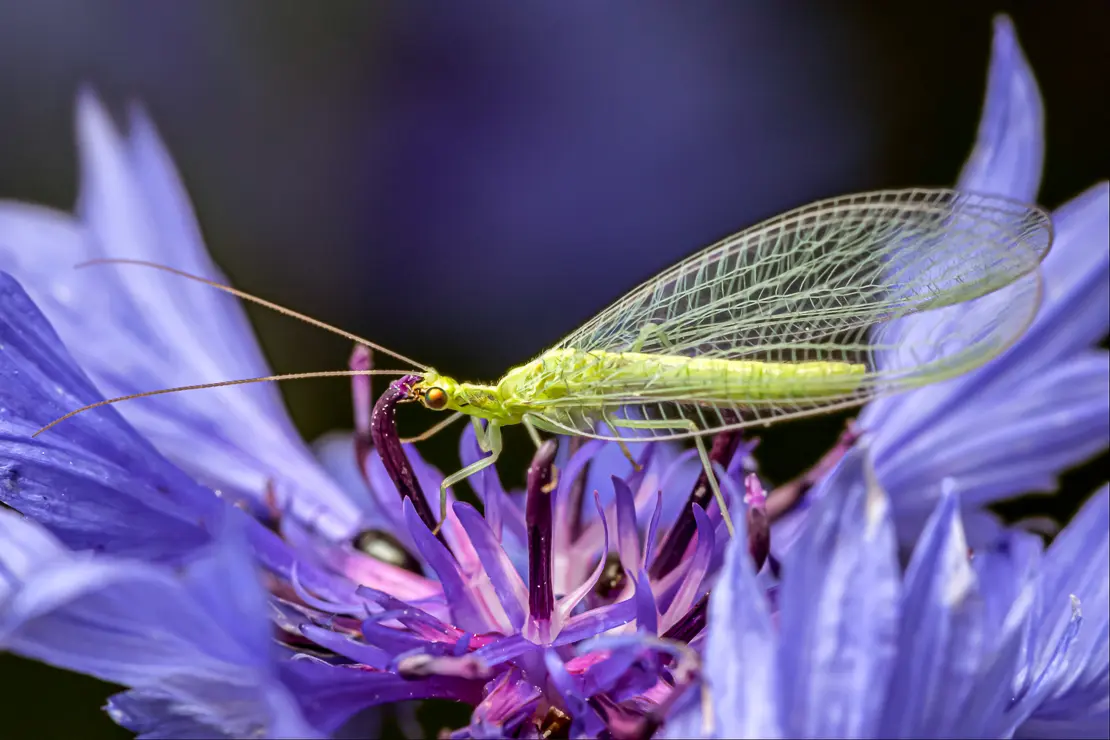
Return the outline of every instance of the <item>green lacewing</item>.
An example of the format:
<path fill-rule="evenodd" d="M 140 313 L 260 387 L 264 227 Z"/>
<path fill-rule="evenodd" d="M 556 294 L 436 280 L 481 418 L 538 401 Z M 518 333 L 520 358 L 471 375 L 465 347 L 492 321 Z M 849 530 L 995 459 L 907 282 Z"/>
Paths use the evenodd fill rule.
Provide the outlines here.
<path fill-rule="evenodd" d="M 463 383 L 374 343 L 232 288 L 160 265 L 141 263 L 188 277 L 334 332 L 414 366 L 396 373 L 420 376 L 406 387 L 412 398 L 431 410 L 456 412 L 418 439 L 424 439 L 461 416 L 471 417 L 486 457 L 445 478 L 441 487 L 441 523 L 446 513 L 446 489 L 495 462 L 502 451 L 501 427 L 522 423 L 538 445 L 541 432 L 617 441 L 628 455 L 628 442 L 693 438 L 729 531 L 733 527 L 701 438 L 719 431 L 769 423 L 859 405 L 877 397 L 953 378 L 989 362 L 1017 340 L 1034 318 L 1040 302 L 1040 264 L 1052 242 L 1051 219 L 1041 208 L 1000 197 L 939 188 L 866 192 L 820 201 L 785 213 L 707 247 L 637 287 L 534 360 L 511 369 L 495 384 Z M 50 424 L 89 408 L 152 394 L 268 380 L 395 373 L 383 370 L 348 370 L 254 378 L 137 394 L 92 404 Z M 96 260 L 111 263 L 136 263 L 128 260 Z"/>

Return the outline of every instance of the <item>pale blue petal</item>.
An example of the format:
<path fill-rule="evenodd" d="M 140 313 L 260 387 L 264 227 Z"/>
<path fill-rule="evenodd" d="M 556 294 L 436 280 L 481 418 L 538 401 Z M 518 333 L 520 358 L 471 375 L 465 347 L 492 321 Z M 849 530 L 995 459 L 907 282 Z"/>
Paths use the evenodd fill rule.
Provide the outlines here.
<path fill-rule="evenodd" d="M 1110 191 L 1103 182 L 1054 213 L 1055 242 L 1044 263 L 1044 301 L 1035 323 L 1012 349 L 989 365 L 954 380 L 870 403 L 860 416 L 861 426 L 872 432 L 877 474 L 892 498 L 902 537 L 912 541 L 926 514 L 934 508 L 947 478 L 967 507 L 1034 490 L 1053 491 L 1058 473 L 1104 448 L 1110 440 L 1106 361 L 1104 352 L 1087 351 L 1110 328 L 1110 259 L 1106 248 L 1110 219 Z M 1036 83 L 1007 17 L 996 19 L 987 97 L 977 143 L 959 182 L 962 189 L 995 193 L 1030 202 L 1035 200 L 1044 154 L 1042 107 Z M 930 317 L 923 315 L 905 319 L 911 323 L 928 324 Z"/>
<path fill-rule="evenodd" d="M 1035 202 L 1041 177 L 1044 155 L 1043 109 L 1040 94 L 1032 71 L 1020 48 L 1013 25 L 1008 17 L 1000 16 L 994 22 L 994 35 L 986 98 L 975 147 L 959 179 L 960 189 L 972 192 L 1004 195 L 1023 202 Z"/>
<path fill-rule="evenodd" d="M 1058 237 L 1043 266 L 1045 295 L 1041 310 L 1031 329 L 1004 356 L 961 378 L 871 403 L 860 416 L 860 425 L 871 431 L 878 475 L 892 497 L 902 537 L 914 537 L 926 512 L 934 507 L 946 478 L 956 488 L 965 506 L 975 506 L 1030 491 L 1053 491 L 1060 472 L 1104 449 L 1110 441 L 1110 362 L 1106 351 L 1089 347 L 1110 328 L 1110 255 L 1105 247 L 1110 237 L 1110 188 L 1102 183 L 1057 211 Z"/>
<path fill-rule="evenodd" d="M 87 92 L 78 101 L 77 125 L 82 177 L 77 219 L 47 209 L 10 202 L 0 203 L 0 269 L 9 271 L 22 281 L 78 361 L 104 395 L 114 396 L 175 386 L 262 376 L 270 374 L 237 300 L 214 289 L 152 269 L 132 266 L 100 266 L 74 270 L 73 265 L 99 256 L 149 260 L 224 281 L 205 252 L 193 214 L 172 163 L 145 115 L 135 112 L 130 137 L 122 138 L 97 100 Z M 120 405 L 121 412 L 169 458 L 203 482 L 228 494 L 262 498 L 271 479 L 284 504 L 325 532 L 347 536 L 357 524 L 358 511 L 336 484 L 317 466 L 286 415 L 278 391 L 269 383 L 157 396 Z"/>
<path fill-rule="evenodd" d="M 825 484 L 825 493 L 810 511 L 804 533 L 784 559 L 780 603 L 779 682 L 782 720 L 786 736 L 869 736 L 876 733 L 897 648 L 901 575 L 896 555 L 895 535 L 886 494 L 875 480 L 866 445 L 858 445 L 850 450 Z"/>
<path fill-rule="evenodd" d="M 405 544 L 409 544 L 408 532 L 403 525 L 400 499 L 392 482 L 387 490 L 379 490 L 368 485 L 356 460 L 353 432 L 334 431 L 317 438 L 312 444 L 312 450 L 321 467 L 345 492 L 349 500 L 359 506 L 361 513 L 361 525 L 363 529 L 377 528 L 388 531 Z M 381 467 L 380 457 L 375 450 L 370 452 L 371 461 Z M 381 472 L 384 476 L 384 467 Z"/>
<path fill-rule="evenodd" d="M 1029 718 L 1018 729 L 1019 735 L 1047 737 L 1105 737 L 1110 726 L 1110 487 L 1103 487 L 1057 537 L 1045 555 L 1033 638 L 1034 650 L 1026 678 L 1026 682 L 1041 681 L 1043 697 L 1025 711 Z M 1053 651 L 1071 627 L 1070 600 L 1073 595 L 1078 601 L 1082 622 L 1063 659 L 1052 662 Z"/>
<path fill-rule="evenodd" d="M 166 568 L 141 562 L 68 551 L 43 532 L 33 533 L 37 525 L 10 512 L 0 512 L 0 647 L 40 661 L 139 689 L 145 698 L 158 697 L 176 717 L 190 717 L 197 725 L 215 728 L 233 737 L 261 733 L 301 736 L 315 734 L 299 715 L 297 703 L 278 678 L 265 610 L 265 597 L 243 536 L 232 526 L 226 527 L 218 541 L 187 567 Z M 158 730 L 136 707 L 134 721 L 155 734 Z M 181 725 L 162 726 L 163 736 Z"/>
<path fill-rule="evenodd" d="M 992 630 L 1000 629 L 1013 605 L 1017 601 L 1022 588 L 1032 581 L 1040 565 L 1043 554 L 1043 541 L 1040 536 L 1018 529 L 1011 528 L 1002 531 L 991 543 L 975 549 L 972 563 L 980 583 L 991 585 L 983 592 L 987 614 L 987 623 Z"/>
<path fill-rule="evenodd" d="M 714 735 L 718 737 L 752 737 L 771 738 L 784 736 L 784 729 L 780 721 L 782 706 L 778 690 L 776 654 L 779 639 L 773 626 L 765 591 L 757 583 L 753 564 L 748 552 L 745 517 L 734 517 L 736 532 L 727 546 L 724 568 L 711 595 L 704 675 L 710 686 L 714 716 Z M 697 716 L 700 728 L 701 707 L 696 701 L 689 711 Z"/>
<path fill-rule="evenodd" d="M 158 454 L 113 408 L 99 408 L 74 417 L 32 439 L 37 429 L 70 411 L 101 399 L 89 381 L 75 366 L 49 325 L 14 279 L 0 271 L 0 501 L 40 522 L 73 549 L 88 549 L 155 560 L 172 560 L 186 556 L 209 538 L 206 528 L 221 517 L 222 503 Z"/>

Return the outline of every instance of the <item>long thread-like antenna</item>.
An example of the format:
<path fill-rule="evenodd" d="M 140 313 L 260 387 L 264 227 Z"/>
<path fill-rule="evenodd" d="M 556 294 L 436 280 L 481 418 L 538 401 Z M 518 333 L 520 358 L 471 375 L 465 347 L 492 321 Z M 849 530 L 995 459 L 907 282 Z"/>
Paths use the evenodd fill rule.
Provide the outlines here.
<path fill-rule="evenodd" d="M 429 370 L 427 366 L 361 337 L 295 311 L 229 286 L 171 267 L 150 261 L 120 258 L 97 258 L 77 264 L 76 268 L 108 264 L 145 266 L 173 274 L 201 283 L 280 313 L 300 320 L 381 352 L 421 370 Z"/>
<path fill-rule="evenodd" d="M 84 411 L 129 400 L 170 393 L 263 382 L 314 378 L 349 377 L 363 375 L 392 375 L 397 376 L 411 374 L 411 370 L 346 370 L 342 371 L 319 371 L 276 375 L 245 379 L 241 379 L 163 389 L 132 394 L 93 403 L 70 412 L 46 425 L 30 436 L 35 437 L 56 425 Z"/>

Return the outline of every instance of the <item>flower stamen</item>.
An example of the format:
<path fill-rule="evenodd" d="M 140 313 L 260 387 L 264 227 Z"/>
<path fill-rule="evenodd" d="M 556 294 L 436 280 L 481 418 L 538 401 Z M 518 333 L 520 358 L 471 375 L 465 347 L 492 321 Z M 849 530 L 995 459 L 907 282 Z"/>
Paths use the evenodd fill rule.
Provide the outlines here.
<path fill-rule="evenodd" d="M 552 559 L 553 519 L 552 497 L 554 472 L 554 461 L 558 445 L 552 440 L 547 440 L 538 449 L 529 468 L 527 478 L 526 520 L 529 561 L 529 609 L 532 620 L 540 625 L 549 625 L 554 608 Z"/>
<path fill-rule="evenodd" d="M 370 429 L 373 445 L 377 450 L 388 474 L 396 486 L 401 498 L 410 500 L 417 515 L 430 531 L 434 532 L 441 542 L 445 542 L 413 468 L 404 453 L 396 427 L 396 404 L 413 399 L 412 385 L 420 380 L 419 376 L 409 375 L 393 382 L 375 403 L 371 417 Z"/>

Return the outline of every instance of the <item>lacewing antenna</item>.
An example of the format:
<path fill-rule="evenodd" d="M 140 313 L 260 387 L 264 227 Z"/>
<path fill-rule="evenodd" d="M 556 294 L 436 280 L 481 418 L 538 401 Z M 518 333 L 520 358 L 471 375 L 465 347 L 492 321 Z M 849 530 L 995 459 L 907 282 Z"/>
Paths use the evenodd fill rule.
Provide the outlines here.
<path fill-rule="evenodd" d="M 177 392 L 272 381 L 336 377 L 349 377 L 363 375 L 392 375 L 396 376 L 412 374 L 407 370 L 345 370 L 343 371 L 322 371 L 286 374 L 185 386 L 137 393 L 100 401 L 74 410 L 51 422 L 31 435 L 35 437 L 62 422 L 82 412 L 103 406 L 140 398 Z"/>
<path fill-rule="evenodd" d="M 297 319 L 376 350 L 419 369 L 428 371 L 429 367 L 407 357 L 368 340 L 321 321 L 232 287 L 171 267 L 150 261 L 120 258 L 97 258 L 74 265 L 78 269 L 90 266 L 115 264 L 120 265 L 136 265 L 156 269 L 198 282 L 277 312 Z"/>

